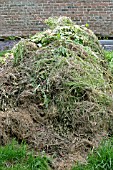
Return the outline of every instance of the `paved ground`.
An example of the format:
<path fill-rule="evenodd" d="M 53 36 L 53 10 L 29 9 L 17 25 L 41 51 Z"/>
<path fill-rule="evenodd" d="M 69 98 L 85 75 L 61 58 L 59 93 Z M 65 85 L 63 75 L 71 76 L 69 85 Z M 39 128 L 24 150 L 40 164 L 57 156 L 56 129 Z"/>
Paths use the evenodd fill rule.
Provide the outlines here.
<path fill-rule="evenodd" d="M 6 40 L 4 41 L 0 41 L 0 51 L 7 50 L 11 49 L 18 41 L 19 40 Z"/>
<path fill-rule="evenodd" d="M 113 40 L 100 40 L 101 45 L 102 45 L 105 50 L 112 51 L 113 49 Z"/>
<path fill-rule="evenodd" d="M 113 45 L 105 45 L 103 46 L 105 50 L 109 51 L 113 51 Z"/>
<path fill-rule="evenodd" d="M 6 41 L 0 41 L 0 51 L 11 49 L 18 41 L 19 40 L 6 40 L 8 41 L 4 40 Z M 100 40 L 100 42 L 104 49 L 107 50 L 112 51 L 113 49 L 113 40 Z"/>

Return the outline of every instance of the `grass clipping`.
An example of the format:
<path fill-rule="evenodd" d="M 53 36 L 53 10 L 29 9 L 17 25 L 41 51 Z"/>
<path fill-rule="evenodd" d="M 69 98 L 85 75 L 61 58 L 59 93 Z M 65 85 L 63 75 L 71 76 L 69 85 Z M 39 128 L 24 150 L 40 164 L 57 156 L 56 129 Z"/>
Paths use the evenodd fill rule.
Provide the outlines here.
<path fill-rule="evenodd" d="M 2 68 L 5 68 L 5 72 L 1 74 L 0 91 L 0 111 L 5 112 L 10 108 L 23 108 L 29 111 L 33 121 L 51 125 L 56 132 L 63 136 L 70 134 L 84 136 L 89 139 L 97 133 L 105 130 L 106 131 L 112 133 L 112 106 L 113 100 L 112 96 L 113 92 L 113 79 L 108 67 L 107 63 L 104 58 L 104 54 L 96 36 L 95 36 L 93 32 L 85 27 L 76 25 L 67 17 L 62 17 L 58 18 L 49 18 L 46 22 L 51 28 L 41 33 L 38 33 L 28 39 L 22 39 L 12 50 L 14 58 L 9 60 Z"/>

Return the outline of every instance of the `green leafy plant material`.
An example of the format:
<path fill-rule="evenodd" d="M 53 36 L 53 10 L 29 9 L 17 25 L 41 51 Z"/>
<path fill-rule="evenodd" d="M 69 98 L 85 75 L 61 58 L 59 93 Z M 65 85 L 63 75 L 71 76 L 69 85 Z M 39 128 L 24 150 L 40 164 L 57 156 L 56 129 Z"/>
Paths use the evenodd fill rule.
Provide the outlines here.
<path fill-rule="evenodd" d="M 5 146 L 0 146 L 0 170 L 38 170 L 51 170 L 50 165 L 49 167 L 50 160 L 44 155 L 41 156 L 41 155 L 34 156 L 32 152 L 29 152 L 26 144 L 25 143 L 21 143 L 20 146 L 16 140 L 13 140 L 13 141 Z"/>
<path fill-rule="evenodd" d="M 87 159 L 87 164 L 79 164 L 71 169 L 74 170 L 112 170 L 113 166 L 113 138 L 112 138 L 108 140 L 104 140 L 98 148 L 93 150 L 90 154 Z"/>

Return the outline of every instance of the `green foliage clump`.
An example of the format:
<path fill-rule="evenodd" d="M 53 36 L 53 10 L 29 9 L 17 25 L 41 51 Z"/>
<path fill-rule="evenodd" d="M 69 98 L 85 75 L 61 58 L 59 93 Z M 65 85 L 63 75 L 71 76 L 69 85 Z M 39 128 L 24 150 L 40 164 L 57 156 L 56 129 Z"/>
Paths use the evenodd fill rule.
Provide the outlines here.
<path fill-rule="evenodd" d="M 0 57 L 2 57 L 8 52 L 10 51 L 6 50 L 4 51 L 0 51 Z"/>
<path fill-rule="evenodd" d="M 44 156 L 34 156 L 32 152 L 29 152 L 25 143 L 21 143 L 20 146 L 14 139 L 13 141 L 5 146 L 0 146 L 0 170 L 38 170 L 49 170 L 51 169 L 49 165 L 50 161 L 47 157 L 43 155 Z"/>
<path fill-rule="evenodd" d="M 52 29 L 49 29 L 41 33 L 37 33 L 37 34 L 31 37 L 31 41 L 36 42 L 39 47 L 46 46 L 50 43 L 51 43 L 57 40 L 59 41 L 61 40 L 65 41 L 66 40 L 69 42 L 73 42 L 71 43 L 82 45 L 82 47 L 84 46 L 89 47 L 89 51 L 93 50 L 91 51 L 98 53 L 102 55 L 102 48 L 101 50 L 100 45 L 97 38 L 92 31 L 86 28 L 86 27 L 75 25 L 76 24 L 72 22 L 70 18 L 66 17 L 52 18 L 50 16 L 50 18 L 46 20 L 46 22 L 49 26 Z"/>
<path fill-rule="evenodd" d="M 73 24 L 72 20 L 68 17 L 56 17 L 52 18 L 54 17 L 49 17 L 49 18 L 45 20 L 45 22 L 49 27 L 49 28 L 53 29 L 57 27 L 58 26 L 68 26 L 73 25 Z"/>
<path fill-rule="evenodd" d="M 6 54 L 10 52 L 9 50 L 4 50 L 6 51 L 0 51 L 0 62 L 1 64 L 5 63 L 6 57 L 7 59 Z"/>
<path fill-rule="evenodd" d="M 108 140 L 104 140 L 98 148 L 93 150 L 90 154 L 87 159 L 87 164 L 79 164 L 72 168 L 72 170 L 112 170 L 113 168 L 113 138 L 112 138 Z"/>
<path fill-rule="evenodd" d="M 14 56 L 14 65 L 18 65 L 16 64 L 19 63 L 20 60 L 22 63 L 23 59 L 23 56 L 26 50 L 26 47 L 25 42 L 26 41 L 22 40 L 15 46 L 14 47 L 12 50 L 12 52 Z M 17 48 L 16 49 L 16 47 L 17 47 Z"/>
<path fill-rule="evenodd" d="M 112 73 L 113 73 L 113 51 L 105 51 L 105 60 L 106 58 L 109 64 L 109 67 Z"/>

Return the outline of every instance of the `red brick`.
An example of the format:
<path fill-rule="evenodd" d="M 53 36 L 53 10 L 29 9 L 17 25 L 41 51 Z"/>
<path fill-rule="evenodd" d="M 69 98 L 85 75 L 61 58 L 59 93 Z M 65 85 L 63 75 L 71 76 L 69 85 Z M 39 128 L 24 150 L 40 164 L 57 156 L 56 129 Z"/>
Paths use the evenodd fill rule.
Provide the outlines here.
<path fill-rule="evenodd" d="M 17 35 L 22 36 L 31 34 L 41 30 L 45 27 L 45 23 L 44 25 L 43 20 L 50 16 L 61 16 L 59 15 L 71 17 L 78 24 L 83 24 L 88 23 L 91 29 L 96 33 L 105 36 L 105 35 L 109 36 L 109 32 L 111 37 L 113 37 L 113 1 L 107 0 L 78 0 L 80 1 L 72 0 L 35 0 L 29 1 L 24 0 L 20 1 L 16 0 L 1 0 L 0 3 L 0 36 L 6 36 Z"/>

